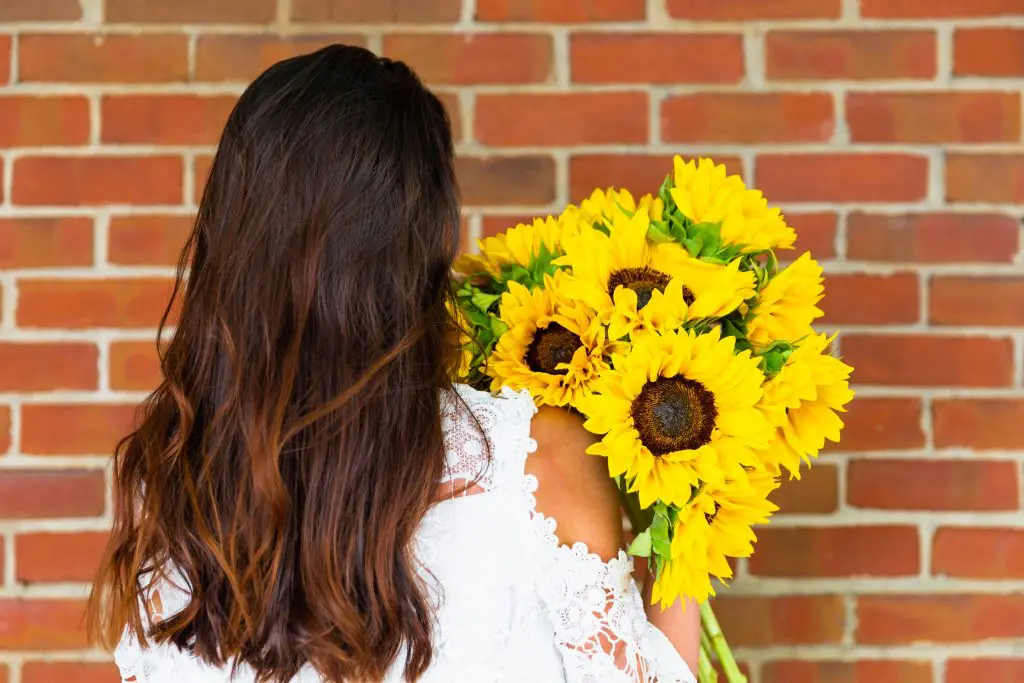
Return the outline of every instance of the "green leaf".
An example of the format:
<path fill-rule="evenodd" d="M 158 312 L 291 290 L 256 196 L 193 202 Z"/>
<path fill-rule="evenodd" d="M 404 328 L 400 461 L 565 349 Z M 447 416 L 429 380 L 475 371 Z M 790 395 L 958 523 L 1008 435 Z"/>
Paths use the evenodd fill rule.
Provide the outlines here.
<path fill-rule="evenodd" d="M 491 316 L 486 313 L 473 309 L 466 309 L 464 312 L 472 324 L 478 327 L 490 328 L 491 322 L 490 323 Z"/>
<path fill-rule="evenodd" d="M 496 337 L 500 337 L 509 329 L 508 325 L 498 318 L 491 315 L 490 324 L 490 328 Z"/>
<path fill-rule="evenodd" d="M 471 299 L 473 305 L 481 311 L 486 312 L 496 301 L 500 300 L 501 296 L 500 294 L 489 294 L 479 291 L 474 293 Z"/>
<path fill-rule="evenodd" d="M 698 236 L 702 246 L 701 252 L 696 255 L 713 255 L 717 253 L 721 247 L 721 241 L 720 224 L 716 223 L 699 223 L 691 227 L 691 234 Z"/>
<path fill-rule="evenodd" d="M 662 243 L 674 241 L 674 238 L 670 231 L 670 228 L 668 224 L 663 222 L 652 222 L 649 227 L 648 232 L 648 238 L 655 243 Z"/>
<path fill-rule="evenodd" d="M 642 557 L 650 557 L 652 548 L 652 540 L 648 531 L 644 531 L 636 536 L 635 540 L 629 545 L 628 552 L 631 556 Z"/>
<path fill-rule="evenodd" d="M 771 375 L 777 374 L 782 368 L 785 362 L 785 360 L 780 352 L 776 351 L 772 351 L 763 355 L 762 358 L 766 374 Z"/>
<path fill-rule="evenodd" d="M 669 206 L 675 206 L 674 202 L 672 199 L 670 190 L 674 188 L 674 181 L 672 173 L 667 174 L 658 191 L 658 195 L 662 200 L 667 208 Z"/>

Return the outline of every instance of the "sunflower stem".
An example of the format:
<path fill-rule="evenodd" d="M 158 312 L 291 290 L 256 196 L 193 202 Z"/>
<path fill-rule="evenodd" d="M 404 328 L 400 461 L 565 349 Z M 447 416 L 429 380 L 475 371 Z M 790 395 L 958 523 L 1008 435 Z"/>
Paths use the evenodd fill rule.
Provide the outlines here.
<path fill-rule="evenodd" d="M 628 492 L 628 486 L 624 477 L 620 476 L 615 478 L 619 493 L 622 506 L 625 511 L 630 523 L 633 533 L 638 534 L 650 527 L 654 517 L 654 512 L 653 508 L 643 509 L 640 505 L 638 494 Z"/>
<path fill-rule="evenodd" d="M 747 679 L 740 670 L 709 602 L 704 602 L 701 606 L 701 614 L 702 634 L 706 633 L 707 637 L 723 671 L 727 683 L 747 683 Z"/>
<path fill-rule="evenodd" d="M 718 679 L 718 675 L 714 668 L 710 658 L 710 654 L 712 646 L 706 631 L 702 628 L 700 633 L 701 639 L 701 645 L 699 653 L 698 674 L 698 683 L 717 683 Z"/>

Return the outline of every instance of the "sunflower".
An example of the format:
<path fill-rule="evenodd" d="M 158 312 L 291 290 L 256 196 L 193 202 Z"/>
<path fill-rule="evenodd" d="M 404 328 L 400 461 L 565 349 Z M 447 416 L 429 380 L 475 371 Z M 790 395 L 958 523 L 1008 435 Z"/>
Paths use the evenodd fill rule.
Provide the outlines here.
<path fill-rule="evenodd" d="M 639 210 L 646 210 L 652 220 L 660 220 L 663 212 L 663 201 L 659 198 L 655 198 L 650 195 L 645 195 L 637 202 L 628 190 L 609 188 L 607 190 L 595 189 L 589 197 L 581 202 L 579 208 L 573 207 L 569 209 L 577 211 L 582 221 L 587 225 L 601 224 L 608 225 L 614 222 L 614 217 L 620 213 L 630 217 Z"/>
<path fill-rule="evenodd" d="M 478 241 L 479 254 L 464 254 L 455 262 L 455 270 L 467 276 L 487 274 L 494 278 L 498 278 L 506 266 L 517 265 L 528 268 L 543 255 L 550 257 L 562 253 L 561 243 L 565 236 L 576 232 L 579 219 L 578 210 L 572 207 L 556 217 L 537 218 L 530 224 L 520 224 L 493 237 L 488 237 Z"/>
<path fill-rule="evenodd" d="M 653 587 L 652 602 L 660 602 L 665 608 L 682 595 L 702 603 L 715 592 L 710 580 L 712 576 L 724 581 L 730 579 L 733 574 L 728 558 L 749 557 L 752 553 L 756 536 L 751 526 L 765 522 L 778 507 L 768 500 L 768 495 L 779 485 L 776 478 L 765 472 L 753 472 L 746 479 L 729 481 L 717 486 L 706 483 L 680 511 L 671 544 L 671 561 L 665 564 Z"/>
<path fill-rule="evenodd" d="M 828 440 L 838 443 L 843 422 L 837 413 L 845 412 L 845 405 L 853 399 L 854 393 L 849 387 L 849 378 L 853 368 L 825 352 L 833 340 L 823 334 L 809 337 L 791 353 L 779 373 L 765 384 L 762 410 L 776 429 L 776 434 L 769 451 L 763 457 L 773 470 L 779 471 L 784 467 L 798 480 L 800 464 L 817 456 Z"/>
<path fill-rule="evenodd" d="M 700 336 L 691 331 L 650 333 L 636 339 L 628 353 L 614 356 L 614 369 L 604 372 L 594 386 L 594 393 L 578 400 L 575 405 L 588 418 L 584 428 L 604 438 L 587 449 L 589 453 L 607 457 L 610 476 L 625 475 L 631 482 L 630 491 L 638 492 L 641 505 L 646 508 L 656 500 L 681 506 L 686 504 L 700 481 L 721 484 L 727 479 L 745 479 L 746 469 L 762 466 L 755 450 L 767 444 L 773 435 L 771 425 L 757 408 L 764 379 L 757 362 L 747 351 L 736 354 L 732 337 L 721 338 L 718 327 Z"/>
<path fill-rule="evenodd" d="M 723 316 L 735 309 L 746 299 L 754 295 L 754 273 L 739 270 L 739 260 L 724 266 L 705 262 L 691 257 L 681 245 L 674 243 L 652 244 L 646 239 L 651 220 L 645 208 L 639 208 L 632 216 L 619 212 L 614 215 L 608 234 L 596 229 L 584 227 L 563 242 L 565 255 L 554 262 L 571 268 L 572 276 L 566 285 L 566 295 L 578 298 L 593 308 L 601 321 L 609 325 L 609 336 L 613 339 L 652 329 L 671 329 L 690 319 Z"/>
<path fill-rule="evenodd" d="M 606 359 L 622 346 L 607 340 L 604 327 L 594 320 L 591 312 L 583 303 L 565 298 L 560 291 L 561 273 L 544 278 L 544 287 L 530 290 L 514 281 L 508 282 L 508 290 L 502 297 L 498 316 L 509 328 L 499 339 L 490 359 L 487 372 L 492 378 L 492 390 L 504 384 L 514 389 L 527 388 L 540 404 L 562 406 L 573 403 L 589 392 L 593 382 L 601 372 L 609 367 Z"/>
<path fill-rule="evenodd" d="M 453 381 L 458 382 L 466 380 L 469 376 L 474 356 L 473 340 L 470 332 L 472 328 L 470 322 L 462 309 L 450 298 L 446 303 L 446 308 L 457 329 L 457 337 L 455 342 L 459 347 L 459 361 Z"/>
<path fill-rule="evenodd" d="M 670 191 L 670 195 L 681 213 L 695 223 L 721 223 L 721 243 L 745 245 L 744 252 L 754 252 L 777 248 L 791 248 L 795 240 L 795 231 L 786 224 L 779 209 L 770 207 L 760 191 L 748 189 L 738 175 L 728 175 L 724 165 L 716 165 L 711 159 L 685 162 L 677 155 L 674 159 L 673 187 Z"/>
<path fill-rule="evenodd" d="M 816 305 L 823 297 L 823 284 L 822 269 L 818 263 L 812 259 L 809 252 L 805 252 L 794 262 L 771 279 L 759 294 L 753 317 L 748 324 L 748 337 L 755 345 L 763 347 L 780 340 L 795 342 L 813 333 L 812 322 L 824 314 Z"/>

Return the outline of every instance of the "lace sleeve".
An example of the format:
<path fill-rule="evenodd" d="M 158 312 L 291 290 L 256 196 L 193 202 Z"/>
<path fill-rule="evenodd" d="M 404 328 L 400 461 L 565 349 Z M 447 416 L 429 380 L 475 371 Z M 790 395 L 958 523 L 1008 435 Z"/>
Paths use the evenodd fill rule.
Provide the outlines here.
<path fill-rule="evenodd" d="M 554 548 L 554 559 L 539 588 L 555 630 L 557 644 L 563 659 L 568 683 L 697 683 L 694 675 L 665 636 L 647 620 L 639 590 L 632 577 L 633 563 L 624 551 L 608 562 L 589 552 L 586 544 L 578 543 L 571 547 L 561 546 Z"/>

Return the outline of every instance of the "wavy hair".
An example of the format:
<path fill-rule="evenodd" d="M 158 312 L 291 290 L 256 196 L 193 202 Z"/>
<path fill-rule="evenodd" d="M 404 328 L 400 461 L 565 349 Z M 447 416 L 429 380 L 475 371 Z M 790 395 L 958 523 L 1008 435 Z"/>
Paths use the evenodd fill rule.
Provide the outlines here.
<path fill-rule="evenodd" d="M 405 65 L 354 47 L 335 45 L 269 67 L 242 95 L 227 121 L 177 275 L 177 328 L 161 355 L 163 382 L 144 403 L 137 429 L 120 442 L 114 457 L 114 521 L 112 535 L 90 599 L 88 618 L 93 637 L 111 647 L 127 629 L 151 643 L 170 643 L 214 664 L 250 665 L 259 681 L 286 682 L 308 663 L 329 681 L 378 681 L 403 653 L 407 680 L 419 678 L 431 661 L 431 609 L 410 546 L 416 528 L 431 503 L 445 462 L 438 405 L 456 359 L 455 324 L 445 307 L 452 297 L 449 275 L 459 242 L 459 207 L 450 124 L 442 104 Z M 182 611 L 150 625 L 138 598 L 158 576 L 168 577 L 171 567 L 191 596 Z"/>

